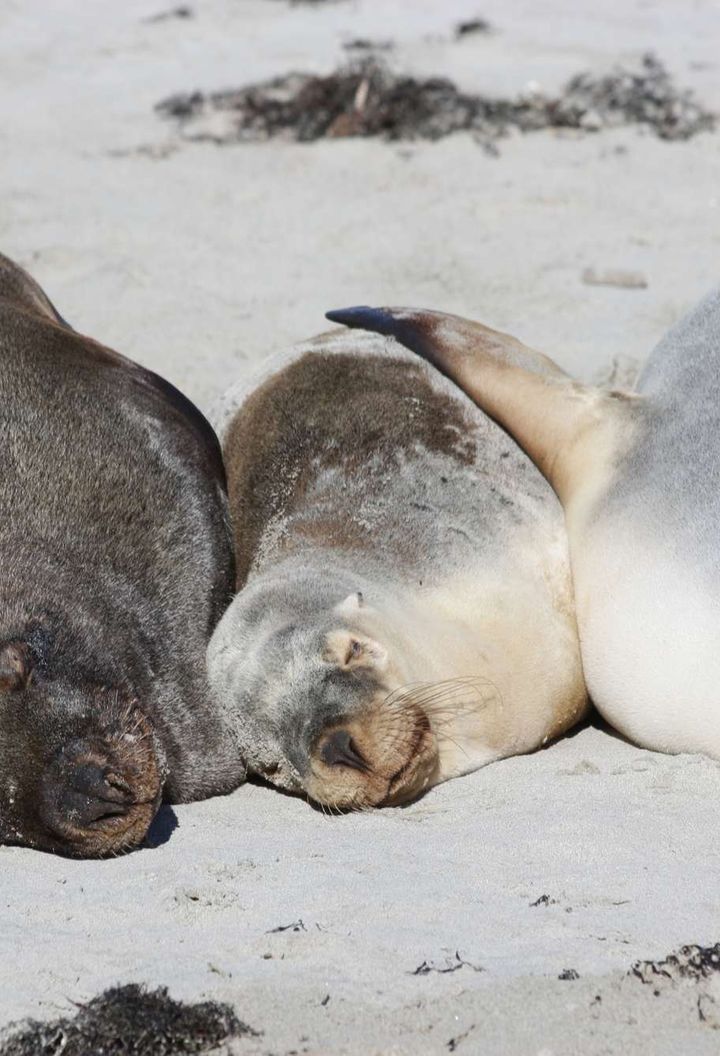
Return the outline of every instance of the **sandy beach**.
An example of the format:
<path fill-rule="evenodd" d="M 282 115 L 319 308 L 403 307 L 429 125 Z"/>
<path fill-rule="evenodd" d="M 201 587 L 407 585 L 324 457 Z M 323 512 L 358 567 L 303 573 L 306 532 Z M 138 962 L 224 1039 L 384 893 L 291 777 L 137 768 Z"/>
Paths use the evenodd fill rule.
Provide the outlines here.
<path fill-rule="evenodd" d="M 414 304 L 462 313 L 515 333 L 584 379 L 628 378 L 668 327 L 718 280 L 720 256 L 720 131 L 670 143 L 637 126 L 590 133 L 551 130 L 510 135 L 494 157 L 465 132 L 435 142 L 364 139 L 224 144 L 192 141 L 154 106 L 173 93 L 233 88 L 297 70 L 324 75 L 348 60 L 343 45 L 358 37 L 395 43 L 385 60 L 403 73 L 450 76 L 464 91 L 511 97 L 533 86 L 553 93 L 580 70 L 606 72 L 652 51 L 705 106 L 720 113 L 720 7 L 716 0 L 609 0 L 604 4 L 486 0 L 347 0 L 291 4 L 281 0 L 195 0 L 189 17 L 154 18 L 173 7 L 167 0 L 4 2 L 0 9 L 0 249 L 30 269 L 70 324 L 164 374 L 208 412 L 224 390 L 286 345 L 325 329 L 324 310 L 353 303 Z M 716 1053 L 720 1044 L 720 975 L 647 968 L 690 944 L 709 948 L 720 941 L 720 764 L 697 756 L 664 756 L 642 751 L 592 722 L 535 755 L 511 759 L 440 787 L 410 807 L 333 818 L 268 788 L 248 784 L 229 797 L 160 811 L 148 848 L 108 862 L 71 861 L 19 848 L 0 847 L 0 1026 L 28 1018 L 55 1019 L 119 981 L 167 986 L 175 999 L 227 1001 L 253 1030 L 230 1050 L 242 1054 L 484 1054 L 488 1056 Z M 634 288 L 587 284 L 585 270 L 634 272 L 645 281 Z M 455 25 L 481 15 L 493 31 L 456 36 Z"/>

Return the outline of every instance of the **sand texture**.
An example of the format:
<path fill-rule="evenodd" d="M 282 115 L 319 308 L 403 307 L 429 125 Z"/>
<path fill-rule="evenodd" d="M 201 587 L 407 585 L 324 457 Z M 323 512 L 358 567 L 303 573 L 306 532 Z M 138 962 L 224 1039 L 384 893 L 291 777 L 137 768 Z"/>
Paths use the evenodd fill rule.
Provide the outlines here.
<path fill-rule="evenodd" d="M 0 18 L 0 248 L 30 269 L 71 324 L 166 375 L 207 410 L 220 393 L 283 346 L 324 329 L 324 310 L 355 303 L 418 304 L 481 318 L 542 348 L 580 377 L 624 384 L 666 328 L 718 281 L 720 257 L 720 131 L 671 142 L 634 126 L 587 132 L 570 129 L 512 132 L 497 143 L 497 157 L 465 131 L 432 142 L 356 138 L 238 143 L 195 142 L 154 105 L 178 92 L 217 92 L 297 72 L 327 75 L 349 58 L 343 44 L 360 38 L 395 43 L 382 57 L 402 74 L 451 77 L 461 91 L 515 97 L 533 83 L 549 95 L 585 69 L 601 74 L 653 51 L 678 83 L 711 110 L 720 111 L 720 8 L 715 0 L 611 0 L 606 1 L 345 0 L 313 4 L 268 0 L 195 0 L 189 17 L 154 18 L 174 6 L 163 1 L 3 0 Z M 106 862 L 74 862 L 18 848 L 0 848 L 0 1022 L 67 1016 L 114 983 L 165 985 L 174 999 L 225 1002 L 255 1031 L 230 1043 L 237 1053 L 467 1054 L 534 1056 L 716 1053 L 720 1047 L 720 973 L 631 967 L 638 961 L 660 962 L 689 943 L 709 948 L 720 940 L 720 764 L 694 756 L 665 757 L 640 750 L 592 724 L 532 756 L 512 759 L 438 788 L 409 808 L 333 818 L 269 789 L 249 784 L 231 796 L 161 812 L 149 848 Z M 481 16 L 493 29 L 456 35 L 455 26 Z"/>

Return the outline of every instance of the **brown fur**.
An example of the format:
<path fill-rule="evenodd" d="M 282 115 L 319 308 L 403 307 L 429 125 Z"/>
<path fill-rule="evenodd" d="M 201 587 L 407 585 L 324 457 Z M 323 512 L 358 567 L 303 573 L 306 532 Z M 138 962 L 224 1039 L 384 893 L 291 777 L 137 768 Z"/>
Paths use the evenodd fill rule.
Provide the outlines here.
<path fill-rule="evenodd" d="M 311 773 L 307 782 L 307 794 L 319 804 L 346 809 L 361 809 L 383 805 L 394 805 L 412 800 L 437 780 L 437 744 L 428 716 L 422 709 L 404 701 L 402 707 L 395 707 L 386 693 L 380 693 L 363 713 L 340 724 L 326 728 L 312 751 Z M 323 745 L 337 730 L 349 733 L 360 756 L 368 762 L 367 770 L 326 764 L 323 759 Z"/>
<path fill-rule="evenodd" d="M 353 355 L 309 352 L 275 376 L 250 395 L 229 428 L 224 444 L 235 535 L 238 590 L 243 586 L 257 550 L 258 542 L 270 519 L 290 513 L 302 500 L 310 475 L 318 468 L 365 466 L 373 456 L 384 458 L 422 446 L 433 452 L 447 454 L 465 466 L 471 464 L 475 455 L 471 421 L 463 416 L 456 401 L 432 388 L 422 368 L 405 360 L 379 357 L 362 361 L 362 371 Z M 348 550 L 368 542 L 349 517 L 341 523 L 305 522 L 304 531 Z M 291 489 L 278 490 L 277 481 L 293 481 Z M 338 415 L 337 407 L 352 406 L 352 414 Z"/>
<path fill-rule="evenodd" d="M 283 788 L 304 793 L 328 808 L 369 807 L 411 799 L 433 783 L 542 744 L 548 730 L 571 725 L 586 707 L 572 612 L 566 606 L 569 579 L 559 503 L 529 461 L 499 428 L 476 410 L 458 389 L 392 343 L 376 338 L 354 338 L 336 331 L 302 344 L 267 364 L 264 383 L 251 390 L 247 381 L 230 390 L 219 409 L 238 552 L 238 595 L 220 623 L 207 653 L 213 689 L 237 724 L 238 738 L 250 767 Z"/>

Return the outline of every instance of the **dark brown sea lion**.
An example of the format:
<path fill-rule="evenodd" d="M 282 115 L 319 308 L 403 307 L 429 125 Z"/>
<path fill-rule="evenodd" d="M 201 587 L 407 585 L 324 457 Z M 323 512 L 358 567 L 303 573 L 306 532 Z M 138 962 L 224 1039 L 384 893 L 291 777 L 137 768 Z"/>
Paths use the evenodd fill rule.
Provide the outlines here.
<path fill-rule="evenodd" d="M 176 803 L 230 790 L 242 780 L 245 771 L 222 723 L 210 704 L 204 664 L 207 642 L 232 590 L 233 563 L 220 450 L 213 431 L 197 409 L 165 380 L 73 330 L 62 320 L 38 285 L 18 266 L 0 255 L 0 763 L 0 840 L 78 856 L 101 856 L 132 847 L 143 839 L 162 796 Z"/>

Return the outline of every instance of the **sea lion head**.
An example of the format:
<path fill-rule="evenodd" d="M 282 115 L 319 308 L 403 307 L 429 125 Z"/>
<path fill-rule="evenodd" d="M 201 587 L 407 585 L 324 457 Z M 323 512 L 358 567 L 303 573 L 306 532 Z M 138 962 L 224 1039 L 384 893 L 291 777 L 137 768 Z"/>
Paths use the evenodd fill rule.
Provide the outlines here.
<path fill-rule="evenodd" d="M 137 845 L 144 837 L 158 807 L 161 790 L 161 769 L 151 724 L 127 686 L 105 687 L 89 683 L 78 685 L 45 676 L 30 636 L 0 643 L 0 840 L 73 856 L 98 857 L 119 853 Z"/>
<path fill-rule="evenodd" d="M 353 593 L 330 612 L 279 622 L 266 614 L 257 626 L 251 606 L 244 606 L 241 595 L 226 614 L 209 648 L 209 671 L 216 697 L 234 714 L 240 750 L 251 769 L 279 787 L 304 794 L 320 806 L 344 809 L 363 809 L 411 801 L 432 783 L 438 767 L 438 743 L 428 712 L 402 684 L 392 646 L 361 630 L 357 616 L 364 605 L 361 593 Z"/>

